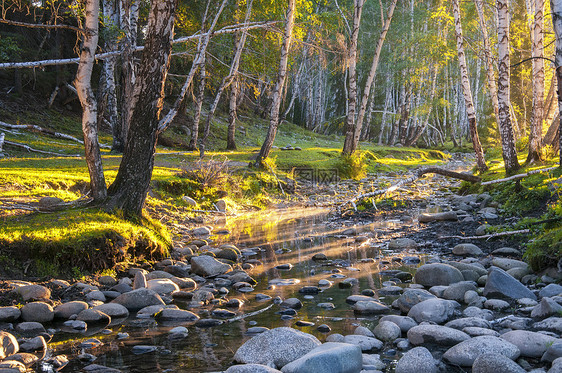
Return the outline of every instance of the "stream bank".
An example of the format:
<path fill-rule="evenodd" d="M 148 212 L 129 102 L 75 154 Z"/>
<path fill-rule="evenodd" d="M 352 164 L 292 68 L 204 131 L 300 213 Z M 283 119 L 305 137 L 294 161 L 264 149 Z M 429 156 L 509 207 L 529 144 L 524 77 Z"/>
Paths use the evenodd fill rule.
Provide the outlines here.
<path fill-rule="evenodd" d="M 36 369 L 46 371 L 65 365 L 62 371 L 138 372 L 171 371 L 194 372 L 245 369 L 232 367 L 235 354 L 243 343 L 256 335 L 261 335 L 260 354 L 265 356 L 266 341 L 277 340 L 275 333 L 294 333 L 278 327 L 287 327 L 307 334 L 295 336 L 312 342 L 293 361 L 307 355 L 322 342 L 346 343 L 356 347 L 330 345 L 332 356 L 338 356 L 335 347 L 362 360 L 353 367 L 368 370 L 410 372 L 404 366 L 409 358 L 413 367 L 427 366 L 428 371 L 469 371 L 471 366 L 443 356 L 453 343 L 463 343 L 485 333 L 497 338 L 496 333 L 532 328 L 543 333 L 525 335 L 525 339 L 554 333 L 544 346 L 556 348 L 560 331 L 555 319 L 542 326 L 536 315 L 547 306 L 556 315 L 556 296 L 549 297 L 556 287 L 543 287 L 554 278 L 534 276 L 520 259 L 518 237 L 473 241 L 473 246 L 450 249 L 465 241 L 440 236 L 475 235 L 483 224 L 505 222 L 500 210 L 487 195 L 456 196 L 451 190 L 458 187 L 458 182 L 437 176 L 420 179 L 411 189 L 400 191 L 400 203 L 384 202 L 375 209 L 335 217 L 324 204 L 332 193 L 344 200 L 358 191 L 358 184 L 351 182 L 320 186 L 314 190 L 308 185 L 307 206 L 259 213 L 209 228 L 199 227 L 177 244 L 173 257 L 159 262 L 155 267 L 135 268 L 115 276 L 103 276 L 92 282 L 71 284 L 58 280 L 37 284 L 14 281 L 3 281 L 4 296 L 26 306 L 0 308 L 3 331 L 18 336 L 19 351 L 36 353 Z M 488 270 L 492 265 L 506 269 L 526 283 L 529 297 L 549 298 L 554 301 L 516 300 L 500 303 L 497 292 L 486 293 Z M 526 352 L 511 341 L 519 350 L 518 356 L 512 346 L 505 345 L 522 370 L 550 368 L 550 363 Z M 403 175 L 385 175 L 363 181 L 363 189 L 390 183 Z M 442 211 L 453 211 L 445 221 L 419 222 L 423 213 L 434 218 Z M 428 311 L 411 312 L 418 302 L 422 308 L 424 300 L 431 300 Z M 249 353 L 236 355 L 239 362 L 252 362 L 252 348 Z M 262 359 L 257 362 L 282 368 L 275 360 Z M 468 166 L 467 160 L 460 160 L 449 167 L 462 168 Z M 31 356 L 16 356 L 31 366 L 35 363 Z M 278 352 L 293 345 L 281 343 L 274 347 Z M 548 289 L 548 296 L 541 296 L 538 289 Z M 419 345 L 427 347 L 429 352 L 412 348 Z"/>

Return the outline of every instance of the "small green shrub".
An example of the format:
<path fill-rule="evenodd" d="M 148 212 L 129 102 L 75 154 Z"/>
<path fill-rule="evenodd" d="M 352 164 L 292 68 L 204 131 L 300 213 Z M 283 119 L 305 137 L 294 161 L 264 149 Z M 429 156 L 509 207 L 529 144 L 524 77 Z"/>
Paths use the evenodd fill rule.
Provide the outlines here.
<path fill-rule="evenodd" d="M 366 159 L 366 152 L 357 152 L 351 155 L 342 155 L 336 165 L 339 174 L 342 179 L 349 179 L 358 180 L 363 179 L 366 175 L 367 166 Z"/>

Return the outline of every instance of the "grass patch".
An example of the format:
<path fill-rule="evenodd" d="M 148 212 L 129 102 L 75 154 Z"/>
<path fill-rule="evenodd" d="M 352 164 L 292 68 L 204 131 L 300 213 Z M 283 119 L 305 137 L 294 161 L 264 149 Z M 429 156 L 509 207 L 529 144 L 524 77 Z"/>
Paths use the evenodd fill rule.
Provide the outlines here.
<path fill-rule="evenodd" d="M 143 219 L 141 226 L 122 219 L 118 216 L 93 209 L 78 209 L 46 214 L 35 213 L 23 216 L 4 218 L 0 230 L 0 247 L 1 257 L 10 258 L 12 262 L 6 263 L 16 267 L 3 269 L 14 272 L 23 272 L 43 277 L 65 276 L 70 278 L 77 270 L 91 272 L 111 268 L 117 263 L 137 259 L 157 259 L 166 256 L 171 245 L 171 239 L 165 228 L 160 224 L 147 218 Z"/>

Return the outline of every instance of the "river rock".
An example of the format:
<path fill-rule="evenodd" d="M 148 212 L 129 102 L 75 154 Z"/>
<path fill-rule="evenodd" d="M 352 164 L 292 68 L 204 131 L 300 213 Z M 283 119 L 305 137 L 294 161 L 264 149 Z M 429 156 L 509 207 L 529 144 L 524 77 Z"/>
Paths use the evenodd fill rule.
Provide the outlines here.
<path fill-rule="evenodd" d="M 358 327 L 354 330 L 353 334 L 357 335 L 361 335 L 371 337 L 375 337 L 374 333 L 368 328 L 363 326 L 356 326 Z"/>
<path fill-rule="evenodd" d="M 112 303 L 120 304 L 127 308 L 130 311 L 136 311 L 148 306 L 155 305 L 165 305 L 165 303 L 162 299 L 157 293 L 152 290 L 145 288 L 140 288 L 121 295 L 112 301 Z"/>
<path fill-rule="evenodd" d="M 38 361 L 39 359 L 36 355 L 29 353 L 17 353 L 6 357 L 5 361 L 11 360 L 13 361 L 17 361 L 25 365 L 26 367 L 30 367 Z"/>
<path fill-rule="evenodd" d="M 398 286 L 387 286 L 377 290 L 377 293 L 381 296 L 395 296 L 400 295 L 403 291 L 404 289 Z"/>
<path fill-rule="evenodd" d="M 506 310 L 510 308 L 510 303 L 504 300 L 498 299 L 487 299 L 484 303 L 484 307 L 488 309 L 499 311 L 504 310 Z"/>
<path fill-rule="evenodd" d="M 421 289 L 406 289 L 402 295 L 393 303 L 393 307 L 394 306 L 400 309 L 403 313 L 407 313 L 414 305 L 419 303 L 425 300 L 430 299 L 436 298 L 436 296 L 425 290 Z"/>
<path fill-rule="evenodd" d="M 546 319 L 539 322 L 536 322 L 532 325 L 534 329 L 551 331 L 554 332 L 558 333 L 562 333 L 562 318 L 560 317 L 550 317 Z"/>
<path fill-rule="evenodd" d="M 361 347 L 344 343 L 338 343 L 328 342 L 317 347 L 298 359 L 284 366 L 281 370 L 284 373 L 359 373 L 362 367 L 362 358 Z"/>
<path fill-rule="evenodd" d="M 116 303 L 108 303 L 94 307 L 93 308 L 93 309 L 101 312 L 115 319 L 120 318 L 128 317 L 129 315 L 127 308 L 120 304 Z"/>
<path fill-rule="evenodd" d="M 50 304 L 43 302 L 31 302 L 23 306 L 21 310 L 21 316 L 24 321 L 31 322 L 40 322 L 40 323 L 53 321 L 54 317 L 54 311 Z"/>
<path fill-rule="evenodd" d="M 452 284 L 446 288 L 443 292 L 442 297 L 449 300 L 454 300 L 458 302 L 463 302 L 464 300 L 465 293 L 469 291 L 474 291 L 475 293 L 477 289 L 473 282 L 467 281 L 462 281 L 457 283 Z"/>
<path fill-rule="evenodd" d="M 481 249 L 477 246 L 473 244 L 467 243 L 457 244 L 453 249 L 452 252 L 454 255 L 463 256 L 479 256 L 483 255 L 483 253 Z"/>
<path fill-rule="evenodd" d="M 551 297 L 556 296 L 562 294 L 562 286 L 557 284 L 549 284 L 543 288 L 539 291 L 539 296 L 542 297 Z"/>
<path fill-rule="evenodd" d="M 83 321 L 87 323 L 103 323 L 108 324 L 111 322 L 111 318 L 106 314 L 98 310 L 94 309 L 88 309 L 81 311 L 77 316 L 77 320 Z"/>
<path fill-rule="evenodd" d="M 88 373 L 122 373 L 120 370 L 112 368 L 97 364 L 91 364 L 83 368 L 84 371 Z"/>
<path fill-rule="evenodd" d="M 437 366 L 435 361 L 433 357 L 428 349 L 424 347 L 415 347 L 409 351 L 404 354 L 396 364 L 395 373 L 437 373 Z"/>
<path fill-rule="evenodd" d="M 450 321 L 445 324 L 446 327 L 455 328 L 453 329 L 463 330 L 464 328 L 471 327 L 486 328 L 490 329 L 491 325 L 489 321 L 482 318 L 476 317 L 466 317 L 462 318 L 456 319 Z"/>
<path fill-rule="evenodd" d="M 37 322 L 23 322 L 16 325 L 15 330 L 21 335 L 25 337 L 30 337 L 35 336 L 41 333 L 45 333 L 46 332 L 44 327 L 41 323 Z"/>
<path fill-rule="evenodd" d="M 512 360 L 518 359 L 520 353 L 519 349 L 515 345 L 500 338 L 491 336 L 478 336 L 464 341 L 448 349 L 443 356 L 443 359 L 454 365 L 467 366 L 472 366 L 476 358 L 481 355 L 487 353 L 501 354 Z"/>
<path fill-rule="evenodd" d="M 522 261 L 513 259 L 505 258 L 494 258 L 492 261 L 492 265 L 493 265 L 502 269 L 506 271 L 511 269 L 514 268 L 522 267 L 523 268 L 527 268 L 528 264 Z"/>
<path fill-rule="evenodd" d="M 369 301 L 359 301 L 353 304 L 352 308 L 356 313 L 366 315 L 375 315 L 389 312 L 390 308 L 383 303 L 373 300 Z"/>
<path fill-rule="evenodd" d="M 496 267 L 492 267 L 489 272 L 484 290 L 483 295 L 487 297 L 503 297 L 511 299 L 529 298 L 535 300 L 537 299 L 534 293 L 517 280 L 502 269 Z"/>
<path fill-rule="evenodd" d="M 77 315 L 82 311 L 89 308 L 89 306 L 86 302 L 80 301 L 73 301 L 64 303 L 55 307 L 54 312 L 54 317 L 57 319 L 69 319 L 73 315 Z"/>
<path fill-rule="evenodd" d="M 19 345 L 17 339 L 13 335 L 9 333 L 4 331 L 0 331 L 0 361 L 10 355 L 16 354 L 19 350 Z"/>
<path fill-rule="evenodd" d="M 473 306 L 468 306 L 463 312 L 463 316 L 468 318 L 473 317 L 484 319 L 489 321 L 493 319 L 493 312 L 489 310 Z"/>
<path fill-rule="evenodd" d="M 27 285 L 19 287 L 14 290 L 22 297 L 24 301 L 34 300 L 49 299 L 51 295 L 51 291 L 44 286 L 40 285 Z"/>
<path fill-rule="evenodd" d="M 513 330 L 501 335 L 502 338 L 518 347 L 522 356 L 525 357 L 535 357 L 533 358 L 541 357 L 546 351 L 548 347 L 559 339 L 540 333 L 522 330 Z"/>
<path fill-rule="evenodd" d="M 470 339 L 470 336 L 459 330 L 444 326 L 424 324 L 423 325 L 419 325 L 412 328 L 407 332 L 408 339 L 412 344 L 417 346 L 420 345 L 433 344 L 443 346 L 452 346 L 463 341 Z"/>
<path fill-rule="evenodd" d="M 211 228 L 206 226 L 202 226 L 191 230 L 191 234 L 192 234 L 195 236 L 207 236 L 211 234 Z"/>
<path fill-rule="evenodd" d="M 380 322 L 387 321 L 395 323 L 400 329 L 402 332 L 406 333 L 413 327 L 417 325 L 418 325 L 416 321 L 410 317 L 406 316 L 392 315 L 387 315 L 382 317 L 379 321 Z"/>
<path fill-rule="evenodd" d="M 501 354 L 495 353 L 485 353 L 478 356 L 475 360 L 472 366 L 472 373 L 525 373 L 526 371 L 519 365 L 509 358 Z"/>
<path fill-rule="evenodd" d="M 439 285 L 449 285 L 453 283 L 459 282 L 464 280 L 461 272 L 456 268 L 447 264 L 439 263 L 433 263 L 431 264 L 426 264 L 419 267 L 414 277 L 415 278 L 415 282 L 424 286 L 429 287 Z"/>
<path fill-rule="evenodd" d="M 297 298 L 289 298 L 285 300 L 280 304 L 281 309 L 282 308 L 289 308 L 297 310 L 302 308 L 303 305 L 301 301 Z"/>
<path fill-rule="evenodd" d="M 13 322 L 19 319 L 21 315 L 21 312 L 19 308 L 12 306 L 8 306 L 6 307 L 0 307 L 0 322 Z"/>
<path fill-rule="evenodd" d="M 137 271 L 134 276 L 133 287 L 133 289 L 137 289 L 146 288 L 147 286 L 147 279 L 145 274 L 141 271 Z"/>
<path fill-rule="evenodd" d="M 38 336 L 33 338 L 27 339 L 25 340 L 20 343 L 20 350 L 27 352 L 39 351 L 40 350 L 46 351 L 47 349 L 47 343 L 44 337 L 42 336 Z"/>
<path fill-rule="evenodd" d="M 0 363 L 0 372 L 3 373 L 25 373 L 27 370 L 24 364 L 18 361 L 14 360 L 8 360 Z"/>
<path fill-rule="evenodd" d="M 147 288 L 154 291 L 160 295 L 168 295 L 176 291 L 180 291 L 179 286 L 169 279 L 152 279 L 147 282 Z"/>
<path fill-rule="evenodd" d="M 491 329 L 484 328 L 478 327 L 466 327 L 461 330 L 470 336 L 472 337 L 489 335 L 499 337 L 500 335 L 499 333 Z"/>
<path fill-rule="evenodd" d="M 541 358 L 541 361 L 547 362 L 551 362 L 560 357 L 562 357 L 562 341 L 557 341 L 547 347 L 547 349 Z"/>
<path fill-rule="evenodd" d="M 462 271 L 467 270 L 476 272 L 479 276 L 487 275 L 488 271 L 480 264 L 478 263 L 468 263 L 451 261 L 447 261 L 443 264 L 447 264 L 452 266 L 458 269 L 462 272 Z"/>
<path fill-rule="evenodd" d="M 291 328 L 281 327 L 266 331 L 253 337 L 242 345 L 237 351 L 234 357 L 235 362 L 262 364 L 279 368 L 305 355 L 321 344 L 317 338 L 309 334 Z"/>
<path fill-rule="evenodd" d="M 192 312 L 186 310 L 169 308 L 165 308 L 155 315 L 158 320 L 163 321 L 195 321 L 200 320 L 198 316 Z"/>
<path fill-rule="evenodd" d="M 541 299 L 540 303 L 533 308 L 531 312 L 531 317 L 543 319 L 551 316 L 558 315 L 562 314 L 562 306 L 551 298 L 545 297 Z"/>
<path fill-rule="evenodd" d="M 491 254 L 495 256 L 509 256 L 520 257 L 522 252 L 514 248 L 508 247 L 503 247 L 492 251 L 492 253 Z"/>
<path fill-rule="evenodd" d="M 407 238 L 398 238 L 391 240 L 388 244 L 388 248 L 394 250 L 404 250 L 417 249 L 418 245 L 414 240 Z"/>
<path fill-rule="evenodd" d="M 375 337 L 385 342 L 393 341 L 400 337 L 401 333 L 400 327 L 396 324 L 390 321 L 380 321 L 377 325 L 373 330 Z"/>
<path fill-rule="evenodd" d="M 453 211 L 446 211 L 448 212 L 434 213 L 423 213 L 419 215 L 418 220 L 418 221 L 422 223 L 426 223 L 436 221 L 457 221 L 458 219 L 457 213 Z"/>
<path fill-rule="evenodd" d="M 191 258 L 191 271 L 196 274 L 204 277 L 208 277 L 215 276 L 226 273 L 232 270 L 232 267 L 229 265 L 221 262 L 207 255 L 202 255 Z"/>
<path fill-rule="evenodd" d="M 344 337 L 343 342 L 351 344 L 360 346 L 362 351 L 380 350 L 383 346 L 383 342 L 375 338 L 361 335 L 348 335 Z"/>
<path fill-rule="evenodd" d="M 278 370 L 265 365 L 257 364 L 242 364 L 240 365 L 235 365 L 228 368 L 224 373 L 282 373 Z"/>
<path fill-rule="evenodd" d="M 430 321 L 439 324 L 444 323 L 454 316 L 456 310 L 461 305 L 454 301 L 440 299 L 436 298 L 437 299 L 428 299 L 413 306 L 408 313 L 408 316 L 412 318 L 419 323 L 423 321 Z"/>

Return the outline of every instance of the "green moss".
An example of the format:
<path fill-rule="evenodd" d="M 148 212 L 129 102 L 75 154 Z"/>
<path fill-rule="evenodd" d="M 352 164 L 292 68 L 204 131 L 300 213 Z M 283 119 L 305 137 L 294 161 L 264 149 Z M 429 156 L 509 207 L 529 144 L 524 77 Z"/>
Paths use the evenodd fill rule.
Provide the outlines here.
<path fill-rule="evenodd" d="M 529 264 L 533 270 L 538 271 L 550 267 L 556 267 L 560 259 L 562 259 L 562 227 L 558 227 L 541 234 L 528 244 L 527 248 L 524 255 L 524 258 Z"/>
<path fill-rule="evenodd" d="M 5 218 L 0 229 L 0 257 L 19 258 L 18 262 L 30 260 L 34 263 L 29 272 L 44 276 L 71 275 L 74 267 L 81 271 L 95 271 L 110 268 L 118 262 L 133 260 L 141 258 L 160 258 L 166 255 L 171 245 L 171 238 L 162 225 L 147 218 L 143 219 L 142 225 L 133 224 L 117 216 L 93 209 L 69 210 L 46 214 L 37 213 L 20 217 Z"/>

